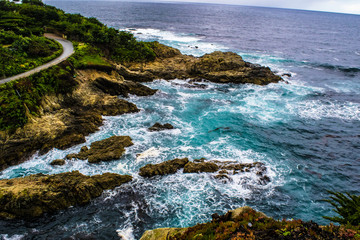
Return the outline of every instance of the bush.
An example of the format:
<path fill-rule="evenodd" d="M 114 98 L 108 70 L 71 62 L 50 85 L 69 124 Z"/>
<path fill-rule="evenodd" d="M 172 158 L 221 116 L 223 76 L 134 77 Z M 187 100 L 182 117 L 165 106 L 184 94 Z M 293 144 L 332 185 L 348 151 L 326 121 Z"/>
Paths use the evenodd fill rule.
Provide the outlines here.
<path fill-rule="evenodd" d="M 337 217 L 332 217 L 324 216 L 325 219 L 345 225 L 350 224 L 354 226 L 360 225 L 360 195 L 355 195 L 347 193 L 346 194 L 346 195 L 342 193 L 329 191 L 329 192 L 332 196 L 327 200 L 323 200 L 331 204 L 336 209 L 332 210 L 341 216 L 340 217 L 336 216 Z"/>

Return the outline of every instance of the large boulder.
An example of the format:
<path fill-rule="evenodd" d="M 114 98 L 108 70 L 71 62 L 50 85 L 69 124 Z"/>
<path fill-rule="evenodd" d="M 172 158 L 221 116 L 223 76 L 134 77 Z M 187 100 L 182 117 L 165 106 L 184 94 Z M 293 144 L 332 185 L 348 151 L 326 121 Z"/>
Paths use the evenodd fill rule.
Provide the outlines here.
<path fill-rule="evenodd" d="M 90 200 L 101 195 L 104 190 L 112 189 L 132 180 L 132 177 L 128 175 L 122 175 L 111 173 L 105 173 L 101 175 L 86 176 L 77 171 L 51 175 L 37 174 L 24 177 L 7 180 L 0 180 L 0 217 L 9 219 L 14 218 L 29 218 L 38 217 L 45 213 L 52 213 L 58 210 L 67 208 L 76 205 L 82 205 L 90 202 Z"/>
<path fill-rule="evenodd" d="M 65 157 L 68 159 L 76 158 L 82 160 L 88 159 L 88 163 L 97 163 L 101 161 L 109 161 L 119 159 L 125 152 L 125 147 L 129 147 L 133 144 L 129 136 L 113 136 L 103 140 L 97 141 L 92 143 L 89 150 L 86 146 L 82 147 L 79 153 L 69 154 Z"/>
<path fill-rule="evenodd" d="M 158 175 L 164 175 L 176 173 L 179 169 L 184 168 L 185 165 L 189 162 L 188 158 L 185 158 L 181 159 L 177 159 L 166 161 L 162 163 L 156 164 L 148 164 L 140 169 L 139 175 L 145 177 L 152 177 Z"/>

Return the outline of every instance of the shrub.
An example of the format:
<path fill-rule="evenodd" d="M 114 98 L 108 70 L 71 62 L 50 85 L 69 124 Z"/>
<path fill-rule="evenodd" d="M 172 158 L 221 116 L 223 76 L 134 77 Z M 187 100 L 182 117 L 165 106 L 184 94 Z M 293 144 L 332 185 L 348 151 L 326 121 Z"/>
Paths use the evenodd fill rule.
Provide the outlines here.
<path fill-rule="evenodd" d="M 345 225 L 350 224 L 354 226 L 360 225 L 360 195 L 355 195 L 347 193 L 346 194 L 346 195 L 342 193 L 329 191 L 329 192 L 332 196 L 329 198 L 331 199 L 323 200 L 331 204 L 336 209 L 332 210 L 341 216 L 337 216 L 333 217 L 324 216 L 325 219 Z"/>

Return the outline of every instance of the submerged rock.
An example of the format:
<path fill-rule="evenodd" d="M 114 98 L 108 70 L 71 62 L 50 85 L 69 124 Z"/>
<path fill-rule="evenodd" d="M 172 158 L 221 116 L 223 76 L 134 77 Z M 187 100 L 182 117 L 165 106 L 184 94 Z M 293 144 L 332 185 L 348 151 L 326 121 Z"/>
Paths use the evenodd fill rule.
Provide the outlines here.
<path fill-rule="evenodd" d="M 52 213 L 65 208 L 76 205 L 82 205 L 88 203 L 92 199 L 101 195 L 103 190 L 112 189 L 132 180 L 132 177 L 128 175 L 122 175 L 111 173 L 105 173 L 101 175 L 85 176 L 78 171 L 50 175 L 38 174 L 24 177 L 7 180 L 0 180 L 0 217 L 9 219 L 14 218 L 29 218 L 38 217 L 45 213 Z"/>
<path fill-rule="evenodd" d="M 162 163 L 156 164 L 148 164 L 140 169 L 139 175 L 145 177 L 152 177 L 158 175 L 165 175 L 174 173 L 185 166 L 189 161 L 187 157 L 182 159 L 177 159 L 166 161 Z"/>
<path fill-rule="evenodd" d="M 65 160 L 63 159 L 58 159 L 54 160 L 49 164 L 54 166 L 57 165 L 64 165 L 65 164 Z"/>
<path fill-rule="evenodd" d="M 161 124 L 157 122 L 151 127 L 147 129 L 150 131 L 160 131 L 170 129 L 174 129 L 174 127 L 170 124 L 169 123 Z"/>
<path fill-rule="evenodd" d="M 93 142 L 89 149 L 85 146 L 81 148 L 80 152 L 76 154 L 69 154 L 65 157 L 68 159 L 76 158 L 82 160 L 88 159 L 88 163 L 97 163 L 101 161 L 109 161 L 113 160 L 118 159 L 123 155 L 125 151 L 125 147 L 129 147 L 133 144 L 129 136 L 112 136 L 112 137 L 99 141 Z"/>

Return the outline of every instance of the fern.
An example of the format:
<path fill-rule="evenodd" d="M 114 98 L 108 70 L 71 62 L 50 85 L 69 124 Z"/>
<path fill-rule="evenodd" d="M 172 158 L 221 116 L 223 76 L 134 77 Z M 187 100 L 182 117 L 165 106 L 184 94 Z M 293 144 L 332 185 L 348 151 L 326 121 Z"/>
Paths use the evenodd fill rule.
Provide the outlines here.
<path fill-rule="evenodd" d="M 345 194 L 337 192 L 328 191 L 332 196 L 329 198 L 331 199 L 323 200 L 329 203 L 336 209 L 332 210 L 341 216 L 337 216 L 333 217 L 324 216 L 325 219 L 345 225 L 346 224 L 350 224 L 355 226 L 360 225 L 360 194 L 359 196 L 347 193 Z"/>

